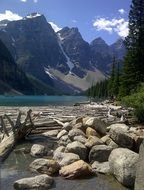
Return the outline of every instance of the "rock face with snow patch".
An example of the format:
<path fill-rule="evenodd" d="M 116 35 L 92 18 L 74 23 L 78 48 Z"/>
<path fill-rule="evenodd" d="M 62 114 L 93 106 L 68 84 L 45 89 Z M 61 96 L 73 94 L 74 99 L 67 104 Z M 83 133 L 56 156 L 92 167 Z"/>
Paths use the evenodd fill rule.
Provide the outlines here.
<path fill-rule="evenodd" d="M 20 20 L 16 21 L 0 21 L 0 38 L 6 45 L 12 54 L 17 64 L 26 72 L 33 76 L 37 79 L 58 90 L 58 92 L 65 93 L 74 93 L 80 90 L 85 90 L 90 87 L 93 81 L 99 81 L 105 79 L 105 75 L 103 73 L 107 72 L 108 68 L 111 63 L 111 59 L 113 55 L 112 51 L 107 51 L 107 49 L 111 49 L 103 40 L 98 39 L 94 40 L 91 44 L 87 43 L 82 37 L 78 29 L 79 28 L 70 28 L 66 27 L 56 33 L 48 22 L 44 16 L 38 13 L 33 13 Z M 102 53 L 104 52 L 108 54 Z"/>
<path fill-rule="evenodd" d="M 90 67 L 89 63 L 90 59 L 90 48 L 88 43 L 84 41 L 81 35 L 78 30 L 78 28 L 70 28 L 66 27 L 64 28 L 58 32 L 58 34 L 62 40 L 61 40 L 63 48 L 67 55 L 74 64 L 72 68 L 72 71 L 79 76 L 82 77 L 86 74 L 85 73 L 84 69 L 89 69 Z M 69 62 L 69 59 L 68 60 Z"/>
<path fill-rule="evenodd" d="M 66 64 L 66 60 L 59 46 L 58 47 L 57 37 L 50 24 L 48 24 L 44 16 L 42 15 L 37 16 L 35 15 L 29 15 L 23 19 L 18 21 L 9 22 L 5 29 L 9 35 L 10 36 L 12 36 L 15 41 L 15 48 L 16 54 L 14 57 L 16 56 L 16 61 L 24 70 L 25 71 L 32 74 L 40 79 L 46 79 L 47 75 L 44 71 L 44 67 L 54 67 L 62 71 L 66 72 L 68 69 Z M 61 62 L 63 62 L 63 67 L 60 66 Z"/>

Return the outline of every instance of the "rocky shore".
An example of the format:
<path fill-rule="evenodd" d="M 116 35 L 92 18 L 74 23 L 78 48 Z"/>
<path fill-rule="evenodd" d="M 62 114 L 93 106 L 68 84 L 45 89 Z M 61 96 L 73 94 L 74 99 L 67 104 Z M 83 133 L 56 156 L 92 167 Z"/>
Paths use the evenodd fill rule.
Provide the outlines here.
<path fill-rule="evenodd" d="M 14 184 L 14 189 L 48 189 L 52 187 L 54 183 L 53 175 L 59 175 L 66 179 L 73 179 L 86 178 L 101 173 L 107 175 L 114 175 L 117 180 L 126 187 L 134 188 L 135 180 L 136 182 L 135 189 L 139 190 L 138 185 L 140 180 L 142 181 L 139 176 L 141 176 L 137 164 L 139 161 L 139 150 L 144 137 L 144 130 L 142 126 L 136 125 L 134 119 L 131 114 L 131 109 L 126 109 L 119 106 L 116 106 L 104 103 L 98 104 L 92 104 L 75 106 L 37 107 L 30 108 L 32 109 L 33 122 L 36 127 L 26 138 L 42 138 L 49 139 L 56 142 L 56 148 L 49 150 L 46 146 L 39 144 L 33 144 L 30 150 L 23 149 L 19 150 L 25 154 L 29 154 L 36 159 L 28 166 L 31 172 L 35 173 L 35 177 L 19 179 Z M 8 108 L 5 107 L 0 109 L 0 115 L 3 115 L 5 112 L 10 115 L 13 120 L 15 119 L 20 108 Z M 29 108 L 21 108 L 24 111 Z M 142 155 L 140 158 L 142 161 Z"/>

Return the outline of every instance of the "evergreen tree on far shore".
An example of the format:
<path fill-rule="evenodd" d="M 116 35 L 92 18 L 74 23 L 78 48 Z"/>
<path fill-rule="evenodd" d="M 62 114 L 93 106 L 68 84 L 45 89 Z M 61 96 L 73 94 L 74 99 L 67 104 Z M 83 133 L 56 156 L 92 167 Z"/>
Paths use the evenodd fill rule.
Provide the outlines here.
<path fill-rule="evenodd" d="M 129 18 L 129 34 L 127 38 L 125 39 L 125 43 L 127 50 L 127 54 L 124 61 L 123 69 L 123 73 L 121 81 L 121 87 L 120 94 L 121 96 L 125 96 L 131 94 L 138 86 L 141 82 L 144 82 L 144 0 L 132 0 L 131 11 L 130 9 Z"/>
<path fill-rule="evenodd" d="M 103 98 L 107 98 L 108 96 L 108 80 L 103 80 L 105 81 L 101 81 L 99 82 L 94 85 L 92 85 L 92 87 L 87 90 L 87 94 L 88 96 L 96 99 Z"/>
<path fill-rule="evenodd" d="M 108 91 L 109 97 L 117 97 L 119 93 L 120 81 L 120 72 L 119 61 L 115 59 L 115 56 L 113 59 L 112 68 L 111 75 L 108 82 Z"/>

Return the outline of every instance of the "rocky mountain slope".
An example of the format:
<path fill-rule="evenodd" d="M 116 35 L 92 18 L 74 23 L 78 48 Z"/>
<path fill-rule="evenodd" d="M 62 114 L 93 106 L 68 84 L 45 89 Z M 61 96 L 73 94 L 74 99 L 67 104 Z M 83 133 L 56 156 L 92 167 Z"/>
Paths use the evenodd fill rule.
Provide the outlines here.
<path fill-rule="evenodd" d="M 100 38 L 96 39 L 90 44 L 84 41 L 80 33 L 77 28 L 70 28 L 66 27 L 56 33 L 43 15 L 36 13 L 34 13 L 22 19 L 17 21 L 12 21 L 10 22 L 6 20 L 0 22 L 0 38 L 8 48 L 18 66 L 25 72 L 37 79 L 43 83 L 52 87 L 56 89 L 61 93 L 73 93 L 77 92 L 81 90 L 85 90 L 90 87 L 92 83 L 105 79 L 107 73 L 109 72 L 113 54 L 118 55 L 118 58 L 122 58 L 124 53 L 122 43 L 118 43 L 109 46 Z"/>
<path fill-rule="evenodd" d="M 1 40 L 0 41 L 0 93 L 7 92 L 16 93 L 17 90 L 17 93 L 22 92 L 20 93 L 28 94 L 29 92 L 33 93 L 33 89 L 32 86 L 29 81 L 25 74 L 19 69 L 15 63 L 13 58 L 12 57 L 10 53 Z"/>
<path fill-rule="evenodd" d="M 37 94 L 52 94 L 56 93 L 56 90 L 48 85 L 47 85 L 43 83 L 37 79 L 30 75 L 26 75 L 16 64 L 12 56 L 7 48 L 0 39 L 0 94 L 4 94 L 19 95 L 24 94 L 28 95 Z"/>

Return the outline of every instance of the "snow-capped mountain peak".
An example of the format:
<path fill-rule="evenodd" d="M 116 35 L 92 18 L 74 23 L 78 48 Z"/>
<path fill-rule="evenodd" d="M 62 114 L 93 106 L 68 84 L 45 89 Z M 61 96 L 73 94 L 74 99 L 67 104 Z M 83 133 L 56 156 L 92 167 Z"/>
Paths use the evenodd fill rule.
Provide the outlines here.
<path fill-rule="evenodd" d="M 26 19 L 30 19 L 35 18 L 43 15 L 39 14 L 40 13 L 32 13 L 28 15 L 23 19 L 28 18 Z"/>

